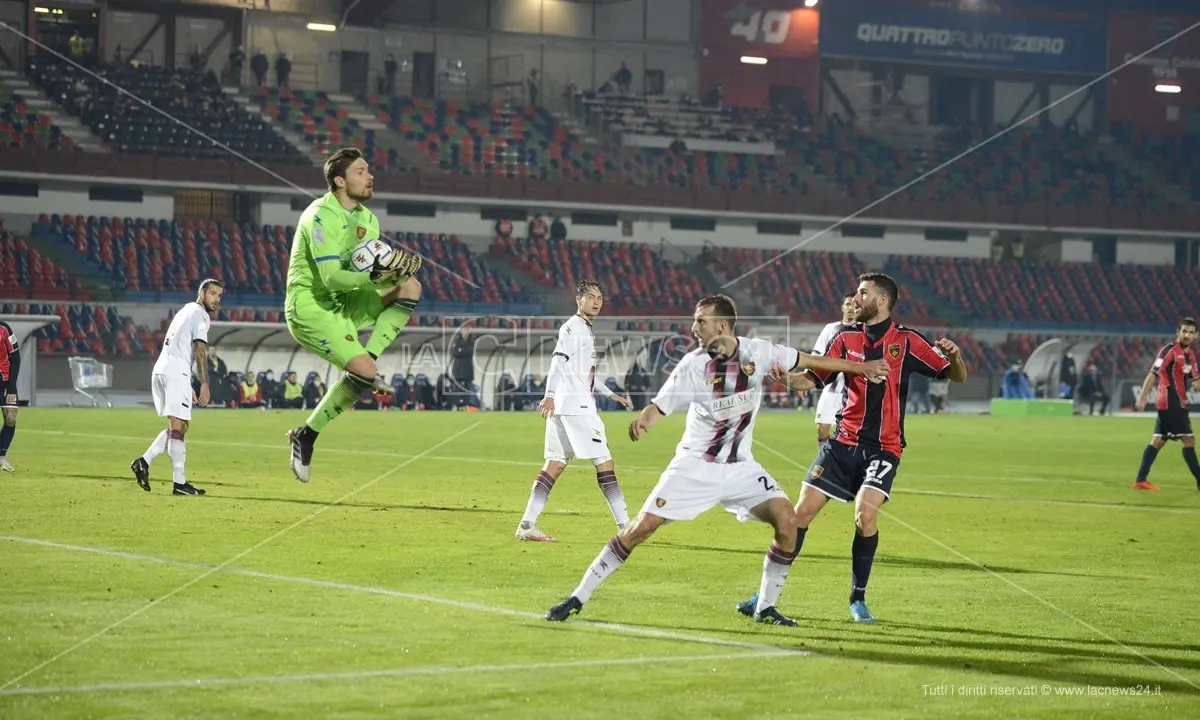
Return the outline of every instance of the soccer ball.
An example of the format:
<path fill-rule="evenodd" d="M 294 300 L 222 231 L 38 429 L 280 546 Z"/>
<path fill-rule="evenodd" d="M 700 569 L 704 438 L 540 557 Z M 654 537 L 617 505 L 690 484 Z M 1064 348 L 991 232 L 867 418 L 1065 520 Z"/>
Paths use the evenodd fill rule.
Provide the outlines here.
<path fill-rule="evenodd" d="M 374 239 L 365 242 L 355 247 L 350 256 L 350 265 L 359 272 L 369 272 L 374 266 L 377 257 L 381 264 L 386 264 L 393 252 L 392 248 L 385 242 L 379 239 Z"/>

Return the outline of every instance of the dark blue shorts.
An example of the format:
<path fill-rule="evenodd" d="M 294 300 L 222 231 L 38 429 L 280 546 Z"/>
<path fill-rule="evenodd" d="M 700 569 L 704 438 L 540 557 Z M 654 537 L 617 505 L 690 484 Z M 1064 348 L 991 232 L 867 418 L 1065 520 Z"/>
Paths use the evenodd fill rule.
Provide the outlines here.
<path fill-rule="evenodd" d="M 1188 410 L 1183 408 L 1158 410 L 1154 434 L 1166 440 L 1178 439 L 1184 437 L 1189 437 L 1194 435 L 1191 424 Z"/>
<path fill-rule="evenodd" d="M 809 470 L 804 483 L 813 487 L 834 500 L 849 502 L 854 500 L 861 488 L 868 487 L 881 492 L 886 498 L 890 498 L 891 488 L 901 460 L 891 453 L 886 451 L 858 446 L 850 446 L 831 440 L 824 444 Z"/>

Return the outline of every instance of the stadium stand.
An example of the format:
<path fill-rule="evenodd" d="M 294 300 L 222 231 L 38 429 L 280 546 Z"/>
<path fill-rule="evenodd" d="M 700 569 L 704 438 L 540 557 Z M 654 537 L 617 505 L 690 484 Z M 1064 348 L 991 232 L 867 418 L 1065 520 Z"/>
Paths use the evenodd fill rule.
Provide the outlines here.
<path fill-rule="evenodd" d="M 393 151 L 390 158 L 387 149 L 377 146 L 374 131 L 364 128 L 350 116 L 348 109 L 329 97 L 326 92 L 261 86 L 254 91 L 253 100 L 262 108 L 263 113 L 274 119 L 284 127 L 295 132 L 313 147 L 314 154 L 326 155 L 336 148 L 352 145 L 362 149 L 374 168 L 402 169 Z"/>
<path fill-rule="evenodd" d="M 909 283 L 918 284 L 951 307 L 969 316 L 977 326 L 1015 328 L 1039 325 L 1064 330 L 1082 330 L 1094 332 L 1149 331 L 1171 332 L 1176 320 L 1177 306 L 1159 301 L 1165 297 L 1180 298 L 1195 297 L 1200 290 L 1200 274 L 1171 267 L 1140 265 L 1104 265 L 1089 263 L 1051 263 L 1028 260 L 991 260 L 896 256 L 889 259 L 886 269 Z"/>
<path fill-rule="evenodd" d="M 113 150 L 134 155 L 183 157 L 193 159 L 227 159 L 229 151 L 192 132 L 155 110 L 53 56 L 31 55 L 27 61 L 27 74 L 46 93 L 47 97 L 69 114 L 77 117 Z M 185 69 L 172 71 L 156 66 L 121 64 L 101 64 L 95 70 L 106 80 L 151 103 L 154 107 L 178 117 L 184 117 L 192 127 L 257 162 L 284 164 L 308 164 L 308 160 L 261 119 L 249 115 L 233 100 L 225 96 L 215 75 L 207 76 Z"/>
<path fill-rule="evenodd" d="M 669 314 L 691 316 L 694 300 L 704 294 L 703 288 L 695 277 L 654 252 L 645 244 L 562 241 L 530 238 L 506 238 L 496 237 L 490 248 L 491 254 L 506 257 L 531 276 L 538 279 L 544 287 L 555 289 L 572 289 L 579 280 L 594 277 L 613 286 L 606 288 L 606 312 L 618 315 L 636 315 Z"/>
<path fill-rule="evenodd" d="M 68 150 L 74 147 L 71 139 L 62 134 L 60 128 L 55 125 L 49 116 L 31 111 L 24 103 L 24 98 L 13 91 L 11 87 L 0 81 L 0 143 L 9 147 L 42 150 Z"/>
<path fill-rule="evenodd" d="M 187 301 L 202 278 L 217 277 L 226 283 L 229 303 L 278 306 L 284 291 L 293 227 L 237 225 L 211 222 L 47 215 L 43 213 L 34 224 L 33 235 L 76 253 L 125 299 L 136 302 Z M 489 268 L 455 236 L 409 233 L 395 239 L 418 251 L 437 264 L 479 285 L 474 287 L 444 272 L 427 274 L 424 290 L 424 306 L 455 311 L 455 305 L 465 306 L 459 311 L 539 312 L 539 300 L 510 279 Z"/>
<path fill-rule="evenodd" d="M 377 118 L 418 148 L 429 161 L 444 171 L 464 175 L 488 175 L 516 179 L 535 178 L 626 182 L 630 176 L 617 163 L 585 147 L 581 140 L 546 112 L 529 107 L 480 104 L 461 105 L 455 102 L 359 96 L 358 101 L 377 112 Z"/>
<path fill-rule="evenodd" d="M 1195 133 L 1157 136 L 1145 133 L 1135 133 L 1129 128 L 1121 124 L 1113 124 L 1111 133 L 1118 145 L 1124 147 L 1150 167 L 1155 168 L 1166 181 L 1180 188 L 1189 194 L 1192 200 L 1200 201 L 1200 138 Z"/>
<path fill-rule="evenodd" d="M 0 220 L 0 297 L 11 298 L 21 297 L 56 300 L 70 299 L 86 301 L 90 297 L 79 280 L 70 276 L 64 269 L 60 268 L 50 259 L 28 246 L 24 240 L 16 237 L 4 228 L 4 224 Z"/>
<path fill-rule="evenodd" d="M 715 255 L 727 277 L 736 277 L 757 267 L 763 266 L 747 278 L 748 287 L 761 305 L 786 314 L 794 320 L 818 323 L 824 323 L 835 317 L 843 296 L 855 289 L 854 278 L 872 268 L 850 253 L 797 252 L 765 265 L 779 254 L 778 250 L 755 248 L 720 248 Z M 903 317 L 905 323 L 913 326 L 944 325 L 945 321 L 921 299 L 902 289 Z"/>

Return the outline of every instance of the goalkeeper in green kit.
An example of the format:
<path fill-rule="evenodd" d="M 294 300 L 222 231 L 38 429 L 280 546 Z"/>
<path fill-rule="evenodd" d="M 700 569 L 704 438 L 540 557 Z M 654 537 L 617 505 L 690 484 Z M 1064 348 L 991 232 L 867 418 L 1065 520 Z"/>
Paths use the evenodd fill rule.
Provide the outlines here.
<path fill-rule="evenodd" d="M 304 425 L 290 431 L 291 469 L 299 481 L 308 482 L 315 441 L 326 425 L 351 407 L 366 389 L 391 394 L 391 387 L 378 373 L 376 360 L 393 342 L 408 322 L 420 298 L 421 286 L 414 276 L 423 262 L 419 255 L 397 248 L 367 272 L 355 271 L 348 261 L 353 250 L 362 243 L 380 237 L 377 217 L 361 203 L 373 198 L 373 177 L 361 150 L 351 147 L 335 151 L 324 164 L 324 175 L 329 192 L 312 203 L 300 217 L 293 240 L 287 280 L 285 310 L 288 329 L 298 343 L 345 372 L 330 387 Z M 365 347 L 359 342 L 358 330 L 374 327 Z"/>

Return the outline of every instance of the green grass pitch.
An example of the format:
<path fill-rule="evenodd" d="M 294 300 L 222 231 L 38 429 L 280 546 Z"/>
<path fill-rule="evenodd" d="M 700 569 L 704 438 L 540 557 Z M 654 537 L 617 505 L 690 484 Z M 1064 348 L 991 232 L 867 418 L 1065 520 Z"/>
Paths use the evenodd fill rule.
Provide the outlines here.
<path fill-rule="evenodd" d="M 540 526 L 560 540 L 554 544 L 518 543 L 512 538 L 542 456 L 542 424 L 537 414 L 350 413 L 322 434 L 308 486 L 291 479 L 284 433 L 304 418 L 300 412 L 212 411 L 197 413 L 188 439 L 188 479 L 210 492 L 203 498 L 171 497 L 167 457 L 155 462 L 153 493 L 139 491 L 127 468 L 163 425 L 149 410 L 24 409 L 11 456 L 18 471 L 0 478 L 0 718 L 92 717 L 721 718 L 778 717 L 966 718 L 1055 717 L 1200 717 L 1200 628 L 1193 609 L 1200 575 L 1200 497 L 1174 443 L 1162 452 L 1152 477 L 1164 490 L 1140 494 L 1129 487 L 1152 423 L 1120 418 L 1025 421 L 968 416 L 913 417 L 893 499 L 886 507 L 869 599 L 879 625 L 855 626 L 847 613 L 852 512 L 832 504 L 813 525 L 779 604 L 799 628 L 760 627 L 735 614 L 733 605 L 757 588 L 770 529 L 715 509 L 694 522 L 667 526 L 601 587 L 581 615 L 560 626 L 540 617 L 570 591 L 615 528 L 590 466 L 575 463 L 558 482 Z M 682 418 L 669 418 L 635 446 L 623 431 L 632 414 L 605 415 L 620 480 L 632 512 L 639 508 L 679 439 Z M 815 447 L 812 415 L 762 414 L 754 453 L 794 497 Z"/>

